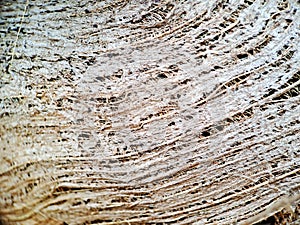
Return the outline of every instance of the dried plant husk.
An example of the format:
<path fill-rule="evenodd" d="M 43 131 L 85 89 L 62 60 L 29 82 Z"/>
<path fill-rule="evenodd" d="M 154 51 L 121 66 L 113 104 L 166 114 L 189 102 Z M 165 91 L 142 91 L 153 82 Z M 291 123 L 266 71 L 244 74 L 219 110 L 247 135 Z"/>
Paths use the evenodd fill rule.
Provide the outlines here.
<path fill-rule="evenodd" d="M 0 8 L 1 61 L 0 94 L 0 224 L 229 224 L 299 224 L 300 182 L 300 104 L 299 35 L 300 13 L 299 2 L 293 0 L 245 1 L 230 0 L 192 1 L 159 0 L 133 1 L 116 0 L 110 1 L 2 1 Z"/>

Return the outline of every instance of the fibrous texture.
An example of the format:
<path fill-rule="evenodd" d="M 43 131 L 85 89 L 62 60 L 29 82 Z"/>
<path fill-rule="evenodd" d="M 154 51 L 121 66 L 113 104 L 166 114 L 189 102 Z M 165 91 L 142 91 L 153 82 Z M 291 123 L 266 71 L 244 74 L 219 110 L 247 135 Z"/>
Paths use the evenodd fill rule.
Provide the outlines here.
<path fill-rule="evenodd" d="M 297 0 L 191 0 L 87 1 L 1 1 L 0 33 L 1 37 L 0 120 L 0 215 L 3 224 L 249 224 L 258 222 L 272 216 L 276 224 L 297 223 L 300 198 L 300 97 L 299 40 L 300 6 Z"/>

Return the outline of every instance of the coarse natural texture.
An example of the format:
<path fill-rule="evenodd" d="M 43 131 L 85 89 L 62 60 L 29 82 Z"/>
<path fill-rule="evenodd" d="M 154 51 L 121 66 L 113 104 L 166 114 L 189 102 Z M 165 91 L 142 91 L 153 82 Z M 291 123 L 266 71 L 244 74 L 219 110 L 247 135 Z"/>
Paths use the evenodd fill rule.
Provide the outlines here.
<path fill-rule="evenodd" d="M 138 0 L 134 1 L 116 0 L 95 1 L 7 0 L 0 2 L 0 61 L 0 215 L 2 224 L 70 224 L 252 224 L 268 219 L 271 224 L 299 224 L 300 184 L 300 50 L 300 2 L 295 0 Z"/>

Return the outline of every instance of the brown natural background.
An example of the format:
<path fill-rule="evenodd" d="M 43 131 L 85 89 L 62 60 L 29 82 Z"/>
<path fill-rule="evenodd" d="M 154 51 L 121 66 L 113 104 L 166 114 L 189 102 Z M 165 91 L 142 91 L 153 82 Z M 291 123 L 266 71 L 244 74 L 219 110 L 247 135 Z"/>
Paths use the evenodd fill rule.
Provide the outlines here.
<path fill-rule="evenodd" d="M 295 0 L 138 0 L 134 1 L 116 0 L 97 1 L 27 0 L 9 1 L 1 0 L 0 6 L 0 217 L 3 224 L 70 224 L 256 224 L 299 224 L 300 184 L 300 51 L 300 2 Z"/>

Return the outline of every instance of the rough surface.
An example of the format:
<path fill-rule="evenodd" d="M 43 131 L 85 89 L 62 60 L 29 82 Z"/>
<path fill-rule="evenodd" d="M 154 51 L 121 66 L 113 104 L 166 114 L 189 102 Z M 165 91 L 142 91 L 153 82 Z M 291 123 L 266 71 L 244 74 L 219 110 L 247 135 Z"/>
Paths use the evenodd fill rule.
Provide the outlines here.
<path fill-rule="evenodd" d="M 1 81 L 0 86 L 0 215 L 3 224 L 226 224 L 252 224 L 268 218 L 278 224 L 297 224 L 300 198 L 300 95 L 299 44 L 300 3 L 295 0 L 220 0 L 194 1 L 190 0 L 88 1 L 10 1 L 0 2 Z"/>

